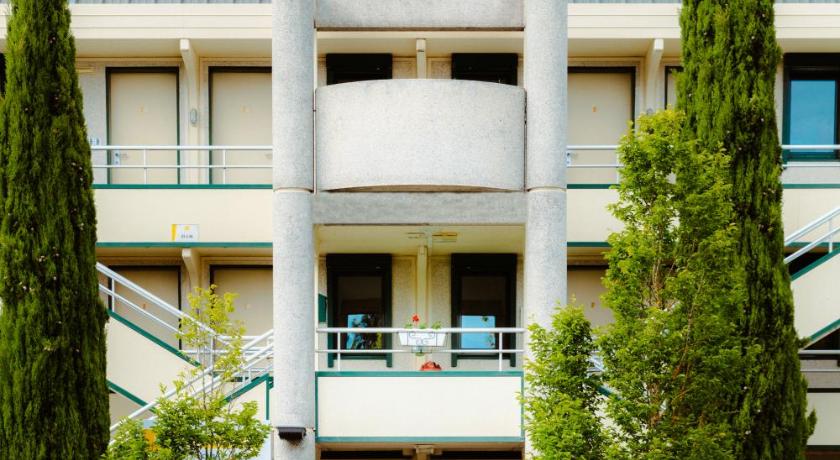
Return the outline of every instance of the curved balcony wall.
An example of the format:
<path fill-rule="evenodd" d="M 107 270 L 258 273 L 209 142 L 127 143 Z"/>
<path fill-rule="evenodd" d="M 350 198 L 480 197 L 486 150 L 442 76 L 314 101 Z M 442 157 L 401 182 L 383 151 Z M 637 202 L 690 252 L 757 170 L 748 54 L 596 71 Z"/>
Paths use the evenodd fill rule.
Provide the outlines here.
<path fill-rule="evenodd" d="M 316 129 L 317 181 L 319 190 L 414 191 L 522 190 L 524 186 L 525 91 L 514 86 L 463 80 L 428 80 L 386 80 L 357 82 L 321 87 L 316 92 Z"/>

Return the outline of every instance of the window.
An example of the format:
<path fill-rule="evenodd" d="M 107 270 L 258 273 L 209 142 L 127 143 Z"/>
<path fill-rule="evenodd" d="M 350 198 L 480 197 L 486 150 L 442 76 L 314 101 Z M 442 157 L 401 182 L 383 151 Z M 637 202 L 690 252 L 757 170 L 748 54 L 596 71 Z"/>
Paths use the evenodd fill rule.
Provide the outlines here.
<path fill-rule="evenodd" d="M 391 256 L 386 254 L 366 255 L 346 255 L 332 254 L 327 256 L 328 312 L 328 324 L 332 327 L 364 328 L 369 327 L 391 327 Z M 390 348 L 391 338 L 389 334 L 351 333 L 341 335 L 341 341 L 336 345 L 336 334 L 329 334 L 329 347 L 351 350 L 373 350 Z M 391 364 L 390 355 L 378 354 L 356 354 L 342 355 L 342 359 L 386 359 L 389 368 Z M 327 365 L 332 366 L 335 355 L 329 355 Z"/>
<path fill-rule="evenodd" d="M 840 54 L 786 54 L 785 59 L 785 67 L 783 143 L 791 145 L 827 145 L 838 144 L 838 84 L 840 80 Z M 785 160 L 828 160 L 837 158 L 837 151 L 829 149 L 817 149 L 807 151 L 795 150 L 785 151 Z"/>
<path fill-rule="evenodd" d="M 452 57 L 452 78 L 457 79 L 481 81 L 513 85 L 517 85 L 517 75 L 518 55 L 511 53 L 485 53 L 481 54 L 471 53 L 454 53 Z"/>
<path fill-rule="evenodd" d="M 327 75 L 327 85 L 369 80 L 386 79 L 392 79 L 392 56 L 389 54 L 328 54 L 326 57 Z"/>
<path fill-rule="evenodd" d="M 515 326 L 516 272 L 517 256 L 513 254 L 453 254 L 451 262 L 452 286 L 452 323 L 454 327 L 487 328 Z M 491 333 L 470 333 L 458 335 L 452 337 L 453 348 L 484 350 L 499 348 L 498 335 Z M 458 359 L 471 358 L 498 359 L 497 355 L 487 354 L 452 354 L 452 367 L 457 366 Z M 503 339 L 505 349 L 515 348 L 515 334 L 504 334 Z M 516 364 L 514 354 L 505 354 L 512 366 Z"/>

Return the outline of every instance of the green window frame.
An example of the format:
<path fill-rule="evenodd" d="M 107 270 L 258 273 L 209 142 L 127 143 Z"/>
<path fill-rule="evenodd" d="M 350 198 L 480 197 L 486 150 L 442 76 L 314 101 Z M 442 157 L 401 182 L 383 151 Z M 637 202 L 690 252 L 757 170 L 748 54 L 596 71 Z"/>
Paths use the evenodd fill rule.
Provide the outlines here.
<path fill-rule="evenodd" d="M 464 311 L 476 308 L 465 305 L 464 296 L 465 278 L 479 279 L 484 278 L 488 280 L 502 278 L 504 282 L 504 305 L 493 315 L 495 323 L 490 327 L 515 327 L 517 322 L 516 315 L 516 286 L 517 254 L 451 254 L 451 324 L 455 327 L 470 327 L 462 322 Z M 451 360 L 452 367 L 457 367 L 458 361 L 465 359 L 487 359 L 498 360 L 498 354 L 485 354 L 453 353 Z M 516 334 L 503 334 L 503 344 L 505 349 L 516 349 Z M 452 334 L 451 340 L 453 349 L 460 349 L 464 340 L 461 334 Z M 504 359 L 509 360 L 511 368 L 516 365 L 515 353 L 504 353 Z M 494 341 L 495 348 L 499 345 Z"/>
<path fill-rule="evenodd" d="M 789 145 L 793 143 L 794 108 L 793 97 L 795 82 L 804 81 L 834 81 L 834 109 L 833 138 L 830 143 L 837 144 L 840 133 L 840 53 L 789 53 L 784 56 L 784 74 L 783 143 Z M 783 150 L 783 161 L 822 161 L 838 159 L 838 151 L 803 151 Z"/>
<path fill-rule="evenodd" d="M 390 254 L 328 254 L 326 258 L 327 278 L 327 322 L 329 327 L 348 327 L 348 312 L 342 287 L 343 283 L 352 282 L 352 278 L 378 278 L 379 288 L 376 313 L 379 317 L 380 324 L 374 325 L 380 327 L 391 327 L 392 315 L 392 259 Z M 341 355 L 341 360 L 385 360 L 387 367 L 392 367 L 393 358 L 391 353 L 355 353 Z M 337 334 L 328 334 L 328 345 L 329 349 L 347 349 L 348 334 L 342 334 L 342 341 L 337 343 Z M 384 334 L 381 338 L 381 344 L 380 349 L 390 349 L 392 345 L 392 339 L 391 334 Z M 333 367 L 337 355 L 330 352 L 327 356 L 328 367 Z M 369 337 L 357 337 L 364 343 Z M 358 334 L 357 336 L 368 335 L 372 334 Z"/>

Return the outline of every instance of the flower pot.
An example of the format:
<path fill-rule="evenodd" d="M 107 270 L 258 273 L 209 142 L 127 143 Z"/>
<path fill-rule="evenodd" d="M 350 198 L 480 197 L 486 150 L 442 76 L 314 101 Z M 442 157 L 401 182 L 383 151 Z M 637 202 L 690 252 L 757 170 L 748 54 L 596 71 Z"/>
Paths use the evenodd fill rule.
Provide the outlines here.
<path fill-rule="evenodd" d="M 441 347 L 444 345 L 447 333 L 430 331 L 419 331 L 415 332 L 402 332 L 398 333 L 401 346 L 424 347 Z"/>
<path fill-rule="evenodd" d="M 438 364 L 435 362 L 431 361 L 427 361 L 420 367 L 420 371 L 430 371 L 437 372 L 442 371 L 442 367 Z"/>

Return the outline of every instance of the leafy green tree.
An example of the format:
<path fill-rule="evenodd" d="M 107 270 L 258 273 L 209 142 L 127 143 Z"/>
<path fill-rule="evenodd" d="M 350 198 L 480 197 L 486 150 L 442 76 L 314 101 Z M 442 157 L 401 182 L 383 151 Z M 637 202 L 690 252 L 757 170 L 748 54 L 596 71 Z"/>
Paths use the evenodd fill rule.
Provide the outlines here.
<path fill-rule="evenodd" d="M 606 327 L 598 342 L 605 368 L 604 383 L 619 395 L 607 400 L 606 413 L 611 422 L 610 458 L 645 459 L 733 459 L 733 435 L 728 422 L 727 401 L 740 391 L 741 353 L 736 322 L 743 299 L 740 277 L 735 261 L 735 244 L 726 156 L 720 151 L 698 149 L 695 143 L 684 140 L 682 114 L 670 110 L 639 118 L 637 132 L 630 131 L 623 139 L 618 153 L 623 164 L 618 203 L 612 206 L 613 214 L 625 224 L 622 232 L 611 235 L 603 301 L 614 313 L 615 322 Z"/>
<path fill-rule="evenodd" d="M 231 320 L 230 315 L 235 311 L 233 294 L 227 293 L 221 296 L 215 293 L 215 285 L 208 289 L 196 288 L 196 294 L 189 294 L 190 317 L 198 321 L 184 321 L 179 337 L 186 349 L 199 350 L 198 358 L 202 365 L 181 376 L 174 384 L 176 392 L 172 397 L 158 398 L 153 426 L 145 431 L 137 420 L 123 420 L 104 458 L 108 460 L 182 460 L 191 459 L 214 460 L 244 460 L 252 458 L 258 454 L 271 427 L 256 419 L 258 407 L 255 402 L 237 403 L 230 398 L 231 392 L 235 390 L 244 360 L 242 342 L 243 329 L 240 323 Z M 212 366 L 214 372 L 204 372 Z"/>
<path fill-rule="evenodd" d="M 602 422 L 596 414 L 601 399 L 598 392 L 599 378 L 596 374 L 589 374 L 590 360 L 594 348 L 590 324 L 579 307 L 569 306 L 558 310 L 553 318 L 552 329 L 546 329 L 536 324 L 530 326 L 530 345 L 533 355 L 525 364 L 526 391 L 522 398 L 525 410 L 526 428 L 535 451 L 535 460 L 570 460 L 574 459 L 595 460 L 604 458 L 604 439 Z"/>
<path fill-rule="evenodd" d="M 0 457 L 4 459 L 88 459 L 100 457 L 108 442 L 109 404 L 106 375 L 104 326 L 108 315 L 98 296 L 98 285 L 95 267 L 95 208 L 91 189 L 92 177 L 90 155 L 82 109 L 82 98 L 77 79 L 74 42 L 69 30 L 70 16 L 65 0 L 12 0 L 6 47 L 6 92 L 0 113 L 0 286 L 2 309 L 0 316 Z"/>
<path fill-rule="evenodd" d="M 803 459 L 803 451 L 815 423 L 815 416 L 807 414 L 807 385 L 801 374 L 797 352 L 800 345 L 794 326 L 793 302 L 788 271 L 783 262 L 783 231 L 781 215 L 780 148 L 775 115 L 774 86 L 780 51 L 774 35 L 774 0 L 684 0 L 681 14 L 683 69 L 679 82 L 678 106 L 686 112 L 688 128 L 695 139 L 708 148 L 723 147 L 730 159 L 729 175 L 732 186 L 733 220 L 737 228 L 737 262 L 745 274 L 746 295 L 742 302 L 739 333 L 742 337 L 742 355 L 745 359 L 743 390 L 732 402 L 733 427 L 738 437 L 737 457 L 744 459 Z"/>

